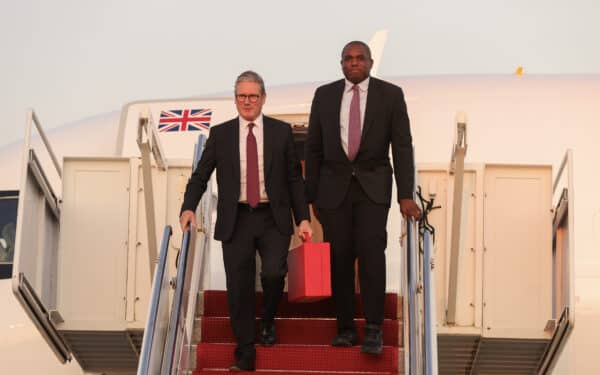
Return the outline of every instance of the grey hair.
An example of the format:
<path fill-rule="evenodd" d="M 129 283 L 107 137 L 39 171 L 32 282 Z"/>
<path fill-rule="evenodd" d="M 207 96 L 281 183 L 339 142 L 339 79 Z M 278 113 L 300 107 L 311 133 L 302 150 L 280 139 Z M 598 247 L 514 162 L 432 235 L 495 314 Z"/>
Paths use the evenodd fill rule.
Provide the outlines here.
<path fill-rule="evenodd" d="M 354 41 L 348 42 L 343 48 L 341 54 L 342 59 L 343 59 L 346 49 L 351 46 L 356 45 L 363 47 L 366 51 L 369 59 L 372 59 L 371 55 L 371 51 L 368 45 L 365 43 L 361 41 L 356 40 Z"/>
<path fill-rule="evenodd" d="M 257 83 L 260 85 L 261 91 L 261 95 L 265 95 L 266 93 L 263 79 L 262 78 L 259 74 L 253 71 L 249 70 L 245 71 L 238 76 L 236 80 L 234 89 L 237 90 L 237 87 L 238 83 L 243 82 L 252 82 Z"/>

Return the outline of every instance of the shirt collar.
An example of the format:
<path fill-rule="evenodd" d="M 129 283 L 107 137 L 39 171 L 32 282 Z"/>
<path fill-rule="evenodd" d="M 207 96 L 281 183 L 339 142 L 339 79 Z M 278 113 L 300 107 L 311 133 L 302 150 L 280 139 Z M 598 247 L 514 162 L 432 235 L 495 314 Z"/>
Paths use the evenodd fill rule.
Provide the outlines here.
<path fill-rule="evenodd" d="M 366 79 L 357 84 L 359 86 L 359 90 L 364 93 L 365 92 L 367 92 L 370 80 L 370 77 L 367 77 Z M 343 92 L 348 92 L 352 91 L 352 87 L 354 86 L 354 83 L 350 82 L 349 80 L 345 79 L 345 91 Z"/>
<path fill-rule="evenodd" d="M 262 128 L 263 122 L 263 114 L 261 113 L 255 120 L 251 121 L 249 121 L 245 120 L 242 116 L 238 116 L 239 118 L 240 128 L 245 129 L 246 129 L 248 125 L 250 122 L 254 123 L 257 129 Z"/>

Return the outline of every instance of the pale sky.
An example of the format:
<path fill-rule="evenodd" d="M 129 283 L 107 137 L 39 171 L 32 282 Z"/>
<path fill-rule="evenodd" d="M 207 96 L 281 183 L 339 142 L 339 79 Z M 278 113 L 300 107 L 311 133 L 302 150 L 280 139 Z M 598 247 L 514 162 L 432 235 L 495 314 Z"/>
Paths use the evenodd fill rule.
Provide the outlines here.
<path fill-rule="evenodd" d="M 3 120 L 0 125 L 0 146 L 23 137 L 26 108 L 34 107 L 46 129 L 122 108 L 125 103 L 136 100 L 188 97 L 230 90 L 234 79 L 243 70 L 254 69 L 264 76 L 267 86 L 296 82 L 340 79 L 339 53 L 346 41 L 357 39 L 368 41 L 378 29 L 389 29 L 388 40 L 379 71 L 380 76 L 451 74 L 511 74 L 517 66 L 524 66 L 526 74 L 573 74 L 600 73 L 600 0 L 494 0 L 486 1 L 468 0 L 356 1 L 352 0 L 288 1 L 114 0 L 93 1 L 81 0 L 0 0 L 0 110 Z"/>

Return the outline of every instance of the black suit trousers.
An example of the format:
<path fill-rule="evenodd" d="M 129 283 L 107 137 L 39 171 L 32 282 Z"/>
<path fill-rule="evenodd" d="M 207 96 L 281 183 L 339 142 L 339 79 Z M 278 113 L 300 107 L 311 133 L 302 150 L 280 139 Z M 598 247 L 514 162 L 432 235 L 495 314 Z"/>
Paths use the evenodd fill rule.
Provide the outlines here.
<path fill-rule="evenodd" d="M 351 329 L 355 330 L 353 318 L 355 313 L 354 262 L 358 258 L 359 280 L 361 292 L 361 299 L 367 323 L 381 325 L 383 321 L 386 280 L 386 271 L 385 250 L 387 242 L 387 233 L 386 229 L 389 207 L 385 204 L 378 204 L 372 201 L 364 191 L 357 180 L 353 176 L 348 190 L 340 206 L 334 209 L 320 209 L 320 218 L 326 236 L 325 240 L 331 243 L 331 259 L 332 293 L 335 304 L 339 331 Z"/>
<path fill-rule="evenodd" d="M 241 355 L 254 355 L 256 298 L 255 289 L 256 250 L 261 258 L 261 280 L 263 292 L 262 320 L 271 322 L 274 318 L 277 306 L 283 293 L 285 276 L 287 272 L 287 258 L 290 241 L 290 236 L 280 232 L 275 222 L 270 207 L 251 210 L 239 206 L 234 233 L 229 240 L 222 243 L 231 326 L 237 342 L 236 356 Z"/>

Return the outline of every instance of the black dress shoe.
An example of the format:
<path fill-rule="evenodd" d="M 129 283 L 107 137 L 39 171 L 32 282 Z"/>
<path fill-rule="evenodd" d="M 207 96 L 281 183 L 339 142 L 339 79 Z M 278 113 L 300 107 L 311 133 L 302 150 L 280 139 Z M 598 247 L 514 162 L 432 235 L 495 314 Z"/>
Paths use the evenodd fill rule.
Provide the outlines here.
<path fill-rule="evenodd" d="M 253 344 L 252 346 L 240 348 L 241 347 L 236 347 L 235 352 L 234 350 L 235 363 L 230 366 L 229 370 L 234 372 L 247 371 L 255 371 L 255 364 L 256 352 Z"/>
<path fill-rule="evenodd" d="M 368 324 L 365 327 L 363 343 L 361 349 L 362 352 L 365 353 L 379 355 L 382 353 L 383 345 L 383 337 L 380 325 Z"/>
<path fill-rule="evenodd" d="M 274 322 L 262 322 L 262 320 L 260 324 L 259 335 L 259 341 L 261 345 L 266 347 L 273 346 L 276 342 L 276 331 Z"/>
<path fill-rule="evenodd" d="M 255 366 L 253 361 L 249 361 L 239 360 L 235 362 L 237 363 L 232 364 L 229 368 L 229 370 L 233 372 L 250 371 L 255 371 Z"/>
<path fill-rule="evenodd" d="M 331 344 L 331 346 L 340 347 L 350 347 L 356 345 L 357 341 L 357 335 L 355 331 L 349 330 L 345 330 L 338 333 L 338 334 L 334 339 Z"/>

